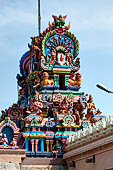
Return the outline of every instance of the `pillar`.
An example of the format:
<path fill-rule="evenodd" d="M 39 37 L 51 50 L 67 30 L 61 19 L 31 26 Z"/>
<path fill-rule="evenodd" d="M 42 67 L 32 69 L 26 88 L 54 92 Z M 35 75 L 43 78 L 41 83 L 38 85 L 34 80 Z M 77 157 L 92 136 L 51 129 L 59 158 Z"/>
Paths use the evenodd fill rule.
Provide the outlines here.
<path fill-rule="evenodd" d="M 29 150 L 28 145 L 29 147 L 28 143 L 29 145 L 28 141 L 29 142 L 26 138 L 25 140 L 26 152 L 30 151 Z"/>
<path fill-rule="evenodd" d="M 59 75 L 54 74 L 54 78 L 55 86 L 59 86 Z"/>
<path fill-rule="evenodd" d="M 36 153 L 39 149 L 39 148 L 38 144 L 39 140 L 35 140 L 35 151 Z"/>
<path fill-rule="evenodd" d="M 53 147 L 53 140 L 50 140 L 50 150 L 52 153 Z"/>
<path fill-rule="evenodd" d="M 17 140 L 19 132 L 15 131 L 14 133 L 14 137 L 17 142 Z"/>
<path fill-rule="evenodd" d="M 65 75 L 65 86 L 68 86 L 69 75 Z"/>
<path fill-rule="evenodd" d="M 47 152 L 49 152 L 49 140 L 46 140 L 47 148 Z"/>
<path fill-rule="evenodd" d="M 44 140 L 42 138 L 41 143 L 41 152 L 44 152 Z"/>
<path fill-rule="evenodd" d="M 32 152 L 34 152 L 34 140 L 31 140 L 32 148 Z"/>

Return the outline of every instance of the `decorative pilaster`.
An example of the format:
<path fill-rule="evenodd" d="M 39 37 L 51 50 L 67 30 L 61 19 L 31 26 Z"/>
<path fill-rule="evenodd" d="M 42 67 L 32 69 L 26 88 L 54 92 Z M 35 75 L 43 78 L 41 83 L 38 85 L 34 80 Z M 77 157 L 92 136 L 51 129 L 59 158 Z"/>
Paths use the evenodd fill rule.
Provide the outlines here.
<path fill-rule="evenodd" d="M 17 140 L 19 132 L 15 131 L 14 132 L 14 137 L 17 142 Z"/>
<path fill-rule="evenodd" d="M 36 153 L 39 149 L 38 144 L 39 140 L 35 140 L 35 151 Z"/>
<path fill-rule="evenodd" d="M 49 152 L 49 140 L 46 140 L 47 148 L 47 152 Z"/>
<path fill-rule="evenodd" d="M 29 141 L 26 139 L 25 138 L 25 142 L 26 152 L 30 151 L 29 150 L 28 146 L 29 142 L 28 144 Z"/>
<path fill-rule="evenodd" d="M 59 75 L 54 74 L 54 78 L 55 86 L 59 86 Z"/>
<path fill-rule="evenodd" d="M 53 142 L 55 141 L 51 140 L 50 141 L 50 150 L 52 153 L 53 146 Z"/>
<path fill-rule="evenodd" d="M 65 75 L 65 86 L 68 86 L 69 75 Z"/>
<path fill-rule="evenodd" d="M 44 140 L 42 138 L 41 143 L 41 152 L 45 151 L 44 150 Z"/>
<path fill-rule="evenodd" d="M 32 152 L 34 152 L 34 140 L 31 140 L 32 148 Z"/>

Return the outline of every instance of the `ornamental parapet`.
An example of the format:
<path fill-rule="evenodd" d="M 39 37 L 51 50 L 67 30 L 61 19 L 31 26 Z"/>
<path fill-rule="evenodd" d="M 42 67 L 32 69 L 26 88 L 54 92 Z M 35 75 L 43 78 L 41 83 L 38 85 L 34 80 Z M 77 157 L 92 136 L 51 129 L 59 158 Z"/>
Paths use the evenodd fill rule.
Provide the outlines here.
<path fill-rule="evenodd" d="M 66 150 L 69 150 L 73 148 L 78 147 L 78 145 L 83 145 L 87 143 L 91 143 L 89 142 L 97 140 L 97 138 L 103 138 L 103 137 L 108 135 L 113 132 L 113 116 L 109 116 L 109 117 L 102 119 L 94 124 L 90 124 L 90 125 L 76 132 L 73 136 L 69 136 L 69 138 L 67 140 L 66 145 L 67 143 Z"/>

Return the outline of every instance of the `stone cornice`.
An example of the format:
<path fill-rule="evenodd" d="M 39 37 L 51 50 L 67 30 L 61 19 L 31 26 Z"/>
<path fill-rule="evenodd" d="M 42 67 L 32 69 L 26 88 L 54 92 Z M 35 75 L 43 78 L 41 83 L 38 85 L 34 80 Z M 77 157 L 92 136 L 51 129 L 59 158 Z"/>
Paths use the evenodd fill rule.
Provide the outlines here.
<path fill-rule="evenodd" d="M 0 149 L 0 154 L 25 154 L 25 149 Z"/>
<path fill-rule="evenodd" d="M 103 147 L 108 144 L 113 143 L 113 116 L 109 116 L 109 117 L 103 119 L 96 123 L 97 124 L 90 125 L 82 130 L 79 130 L 75 135 L 71 136 L 67 139 L 67 144 L 66 149 L 67 153 L 64 154 L 64 159 L 66 159 L 70 158 L 74 156 L 76 156 L 82 153 L 82 154 L 95 149 L 100 147 L 103 146 Z"/>
<path fill-rule="evenodd" d="M 80 146 L 77 148 L 67 152 L 68 153 L 65 153 L 63 158 L 66 159 L 71 158 L 69 157 L 73 158 L 72 157 L 80 154 L 83 153 L 93 150 L 106 145 L 112 143 L 113 143 L 113 134 L 104 138 L 91 143 L 83 146 Z"/>

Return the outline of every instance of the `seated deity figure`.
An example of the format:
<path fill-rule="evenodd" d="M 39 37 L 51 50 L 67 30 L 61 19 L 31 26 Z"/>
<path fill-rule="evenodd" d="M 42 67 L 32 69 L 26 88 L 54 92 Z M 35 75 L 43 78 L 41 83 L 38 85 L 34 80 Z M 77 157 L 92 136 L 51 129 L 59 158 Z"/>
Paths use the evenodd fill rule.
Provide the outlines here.
<path fill-rule="evenodd" d="M 76 73 L 75 81 L 74 85 L 77 86 L 81 86 L 81 74 L 80 73 Z"/>
<path fill-rule="evenodd" d="M 17 142 L 14 137 L 13 139 L 10 144 L 10 145 L 15 146 L 17 145 Z"/>
<path fill-rule="evenodd" d="M 41 86 L 54 86 L 54 80 L 53 79 L 49 79 L 49 74 L 46 72 L 44 72 L 42 77 Z"/>
<path fill-rule="evenodd" d="M 4 134 L 0 142 L 1 142 L 2 145 L 7 146 L 8 144 L 8 140 L 6 136 L 6 134 Z"/>
<path fill-rule="evenodd" d="M 12 149 L 16 149 L 14 148 L 18 149 L 17 142 L 15 138 L 14 137 L 10 144 L 12 147 Z"/>
<path fill-rule="evenodd" d="M 75 74 L 73 73 L 72 72 L 69 76 L 68 85 L 70 86 L 74 86 L 74 82 Z"/>
<path fill-rule="evenodd" d="M 81 86 L 81 74 L 80 73 L 76 73 L 75 75 L 75 73 L 71 73 L 69 77 L 68 84 L 70 86 Z"/>

